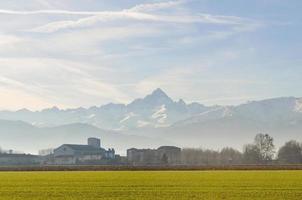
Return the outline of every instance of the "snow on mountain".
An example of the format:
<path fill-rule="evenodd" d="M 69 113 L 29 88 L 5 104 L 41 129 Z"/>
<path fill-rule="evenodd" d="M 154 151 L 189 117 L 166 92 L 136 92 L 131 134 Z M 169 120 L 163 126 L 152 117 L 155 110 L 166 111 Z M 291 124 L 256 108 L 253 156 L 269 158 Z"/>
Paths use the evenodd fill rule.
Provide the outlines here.
<path fill-rule="evenodd" d="M 121 120 L 118 122 L 123 123 L 127 121 L 133 117 L 137 116 L 135 113 L 131 112 L 129 113 L 127 113 L 125 117 Z"/>
<path fill-rule="evenodd" d="M 138 120 L 137 122 L 137 126 L 138 128 L 149 127 L 147 126 L 153 125 L 151 123 L 146 121 L 140 120 Z"/>
<path fill-rule="evenodd" d="M 201 123 L 206 122 L 210 122 L 216 120 L 228 119 L 237 120 L 238 122 L 243 120 L 252 122 L 256 122 L 259 124 L 265 124 L 268 126 L 277 126 L 281 124 L 290 125 L 302 122 L 302 101 L 293 97 L 284 97 L 280 98 L 270 99 L 266 100 L 249 102 L 238 106 L 233 106 L 219 107 L 203 112 L 185 120 L 175 123 L 174 126 L 181 126 L 191 124 Z"/>
<path fill-rule="evenodd" d="M 88 119 L 92 119 L 96 117 L 96 115 L 94 114 L 89 115 L 87 117 Z"/>
<path fill-rule="evenodd" d="M 193 117 L 175 123 L 174 126 L 182 126 L 191 124 L 200 123 L 205 121 L 219 119 L 223 117 L 223 113 L 225 112 L 225 108 L 224 107 L 220 107 L 218 108 L 212 109 L 201 113 L 193 116 Z"/>
<path fill-rule="evenodd" d="M 236 106 L 214 106 L 208 107 L 198 103 L 187 103 L 182 100 L 175 101 L 160 89 L 156 90 L 142 99 L 137 99 L 126 105 L 112 103 L 98 107 L 70 109 L 63 110 L 55 107 L 34 112 L 24 109 L 15 112 L 5 111 L 0 111 L 0 120 L 19 120 L 35 126 L 27 133 L 34 133 L 35 128 L 40 127 L 39 130 L 46 130 L 51 129 L 51 134 L 56 134 L 51 138 L 62 137 L 68 132 L 57 132 L 50 127 L 66 126 L 72 124 L 84 124 L 98 128 L 93 131 L 96 135 L 99 129 L 116 132 L 122 135 L 131 136 L 137 135 L 143 137 L 153 138 L 155 141 L 159 139 L 170 142 L 181 147 L 189 147 L 202 145 L 211 148 L 228 145 L 243 144 L 253 139 L 254 135 L 260 132 L 268 133 L 276 137 L 280 143 L 290 139 L 302 139 L 301 133 L 302 125 L 302 99 L 291 97 L 285 97 L 249 102 Z M 9 123 L 4 126 L 14 129 L 15 125 Z M 81 131 L 75 128 L 76 131 L 67 134 L 80 134 Z M 129 142 L 120 138 L 120 144 Z M 114 142 L 114 133 L 111 138 L 111 142 Z M 6 129 L 2 128 L 2 132 L 7 133 Z M 87 130 L 82 129 L 83 133 L 87 133 L 88 127 Z M 22 132 L 22 129 L 18 130 L 18 134 Z M 7 136 L 3 133 L 2 139 Z M 59 133 L 64 135 L 59 137 Z"/>
<path fill-rule="evenodd" d="M 20 120 L 43 127 L 59 126 L 60 125 L 76 123 L 84 123 L 96 126 L 103 129 L 122 130 L 133 129 L 143 127 L 166 127 L 178 121 L 194 116 L 194 115 L 211 109 L 211 107 L 206 107 L 197 103 L 187 104 L 182 100 L 174 101 L 162 90 L 158 88 L 144 98 L 137 99 L 127 105 L 121 104 L 114 104 L 112 103 L 98 107 L 95 106 L 87 109 L 83 108 L 71 109 L 62 110 L 56 107 L 50 108 L 35 112 L 30 111 L 25 109 L 14 112 L 4 111 L 0 112 L 0 119 L 15 120 Z"/>
<path fill-rule="evenodd" d="M 238 106 L 216 106 L 208 107 L 198 103 L 192 103 L 188 104 L 181 99 L 177 101 L 172 100 L 162 89 L 156 89 L 150 94 L 143 98 L 137 99 L 127 105 L 121 104 L 114 104 L 112 103 L 98 107 L 70 109 L 62 110 L 56 107 L 51 108 L 40 111 L 34 112 L 24 109 L 15 112 L 5 111 L 0 111 L 0 119 L 11 120 L 21 120 L 40 127 L 48 127 L 76 123 L 83 123 L 92 125 L 103 129 L 112 130 L 128 130 L 140 128 L 156 128 L 174 126 L 181 126 L 199 123 L 204 123 L 222 119 L 243 120 L 251 121 L 261 123 L 265 123 L 271 126 L 282 124 L 296 124 L 302 122 L 302 99 L 298 99 L 293 97 L 286 97 L 257 101 L 248 102 Z"/>
<path fill-rule="evenodd" d="M 243 115 L 250 118 L 265 121 L 272 119 L 277 120 L 281 118 L 285 118 L 289 116 L 290 115 L 292 115 L 296 105 L 296 98 L 290 97 L 281 97 L 283 98 L 278 98 L 259 101 L 250 102 L 239 106 L 235 108 L 236 112 L 241 115 Z"/>
<path fill-rule="evenodd" d="M 156 119 L 159 123 L 163 124 L 167 118 L 167 114 L 166 112 L 167 110 L 165 105 L 161 105 L 163 106 L 160 106 L 158 110 L 154 110 L 156 111 L 152 114 L 151 118 Z"/>

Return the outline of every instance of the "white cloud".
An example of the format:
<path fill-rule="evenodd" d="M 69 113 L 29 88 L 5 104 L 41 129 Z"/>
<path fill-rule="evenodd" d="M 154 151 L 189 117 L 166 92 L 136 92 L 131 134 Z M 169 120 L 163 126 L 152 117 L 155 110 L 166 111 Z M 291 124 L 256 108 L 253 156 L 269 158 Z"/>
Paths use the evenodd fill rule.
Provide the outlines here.
<path fill-rule="evenodd" d="M 190 91 L 194 86 L 194 82 L 199 78 L 199 74 L 201 75 L 206 71 L 208 67 L 206 63 L 200 63 L 200 65 L 198 66 L 182 67 L 178 67 L 174 66 L 173 68 L 168 69 L 159 71 L 157 74 L 150 76 L 137 83 L 135 87 L 137 92 L 141 95 L 150 93 L 155 88 L 161 88 L 168 91 L 173 95 L 178 94 L 180 98 L 189 95 Z M 182 94 L 179 94 L 181 90 Z"/>
<path fill-rule="evenodd" d="M 5 40 L 0 40 L 0 46 L 4 47 L 0 49 L 0 53 L 2 56 L 9 56 L 13 55 L 15 57 L 17 55 L 21 57 L 47 57 L 65 59 L 70 59 L 80 61 L 81 58 L 85 62 L 89 63 L 93 60 L 97 59 L 99 62 L 109 56 L 114 56 L 114 52 L 106 52 L 106 46 L 102 44 L 111 41 L 117 42 L 116 41 L 136 39 L 143 37 L 159 36 L 161 31 L 159 28 L 149 26 L 141 25 L 129 25 L 114 27 L 109 26 L 105 27 L 87 29 L 48 35 L 44 37 L 33 37 L 29 34 L 22 36 L 6 35 L 4 36 L 0 35 L 0 39 L 2 38 Z M 131 52 L 119 52 L 121 53 L 127 54 Z"/>
<path fill-rule="evenodd" d="M 10 10 L 0 9 L 0 13 L 2 14 L 19 15 L 42 15 L 40 14 L 49 15 L 57 14 L 60 15 L 103 15 L 115 13 L 128 12 L 132 13 L 131 12 L 135 13 L 140 12 L 145 12 L 163 9 L 171 8 L 182 4 L 186 2 L 185 0 L 179 0 L 175 1 L 172 1 L 155 3 L 145 4 L 140 4 L 133 7 L 129 9 L 126 9 L 122 11 L 113 12 L 109 11 L 79 11 L 59 10 L 52 9 L 44 10 L 23 11 Z M 39 4 L 45 5 L 47 7 L 53 7 L 51 3 L 47 1 L 42 0 L 38 0 Z"/>
<path fill-rule="evenodd" d="M 207 86 L 202 86 L 203 92 L 191 92 L 203 84 L 213 84 L 209 81 L 200 81 L 207 63 L 201 62 L 198 66 L 194 65 L 201 55 L 211 60 L 221 59 L 221 55 L 211 57 L 213 47 L 204 54 L 200 52 L 208 48 L 210 44 L 240 33 L 253 31 L 258 28 L 253 20 L 232 16 L 217 15 L 197 13 L 190 10 L 189 6 L 183 4 L 187 1 L 168 1 L 164 2 L 138 5 L 131 8 L 112 11 L 71 11 L 73 6 L 55 6 L 49 1 L 42 1 L 41 5 L 26 7 L 29 11 L 0 10 L 0 17 L 3 29 L 0 34 L 0 76 L 1 90 L 7 94 L 4 106 L 11 108 L 19 108 L 23 106 L 22 99 L 27 99 L 28 107 L 39 108 L 54 105 L 62 107 L 72 107 L 98 105 L 110 102 L 118 102 L 127 103 L 135 97 L 141 97 L 158 87 L 165 89 L 175 97 L 186 97 L 190 100 L 202 100 L 205 96 Z M 184 66 L 178 67 L 173 67 L 182 57 L 186 60 L 193 59 Z M 238 55 L 224 51 L 228 59 L 240 59 Z M 219 99 L 219 97 L 212 95 L 206 99 Z M 59 7 L 68 10 L 58 10 Z M 49 10 L 41 10 L 45 7 Z M 9 102 L 9 98 L 15 100 Z M 160 67 L 167 69 L 163 71 Z M 90 7 L 85 5 L 85 9 Z"/>
<path fill-rule="evenodd" d="M 3 47 L 7 47 L 13 45 L 17 43 L 22 42 L 22 39 L 19 37 L 17 37 L 12 35 L 0 34 L 0 48 L 1 46 Z"/>
<path fill-rule="evenodd" d="M 143 4 L 137 5 L 131 8 L 118 11 L 80 11 L 58 10 L 42 10 L 26 11 L 4 10 L 0 10 L 0 13 L 4 14 L 17 15 L 56 15 L 65 16 L 74 15 L 79 17 L 82 16 L 86 16 L 75 20 L 70 19 L 55 21 L 33 28 L 28 31 L 46 33 L 50 33 L 66 29 L 71 29 L 78 28 L 89 27 L 101 22 L 116 21 L 123 21 L 127 20 L 138 21 L 147 21 L 165 23 L 199 23 L 223 25 L 242 25 L 250 22 L 249 20 L 234 16 L 213 15 L 204 13 L 190 14 L 184 14 L 186 13 L 163 15 L 165 14 L 157 14 L 152 11 L 163 9 L 170 9 L 181 5 L 187 2 L 183 0 L 178 1 L 172 1 L 156 3 L 147 4 Z"/>
<path fill-rule="evenodd" d="M 99 22 L 102 22 L 114 20 L 123 20 L 127 19 L 142 20 L 151 20 L 155 21 L 156 17 L 148 14 L 131 12 L 122 11 L 120 12 L 104 12 L 88 17 L 83 18 L 73 21 L 74 20 L 69 20 L 52 22 L 42 26 L 31 29 L 30 31 L 34 32 L 49 33 L 58 31 L 62 29 L 73 28 L 79 28 L 84 27 L 91 26 Z"/>
<path fill-rule="evenodd" d="M 128 11 L 137 12 L 147 12 L 156 10 L 172 8 L 173 7 L 178 6 L 187 2 L 184 0 L 179 0 L 177 1 L 173 1 L 161 2 L 157 3 L 143 4 L 137 5 L 129 9 L 128 10 Z"/>
<path fill-rule="evenodd" d="M 257 99 L 261 99 L 261 96 L 256 92 L 259 92 L 270 84 L 268 81 L 264 81 L 248 75 L 245 77 L 236 76 L 233 74 L 221 73 L 223 72 L 222 68 L 229 69 L 233 69 L 227 64 L 230 59 L 234 59 L 234 55 L 224 55 L 223 51 L 220 56 L 216 55 L 212 56 L 216 59 L 208 58 L 211 62 L 202 61 L 200 60 L 198 64 L 193 65 L 192 63 L 188 66 L 174 66 L 168 69 L 162 70 L 138 82 L 133 86 L 138 94 L 138 97 L 149 93 L 156 88 L 161 88 L 169 93 L 173 99 L 178 99 L 182 98 L 188 102 L 194 101 L 207 104 L 208 105 L 231 105 L 243 103 L 249 100 Z M 243 56 L 239 52 L 237 56 Z"/>
<path fill-rule="evenodd" d="M 42 26 L 31 29 L 30 31 L 35 32 L 49 33 L 61 30 L 62 29 L 74 28 L 78 28 L 90 26 L 94 25 L 99 22 L 102 22 L 116 20 L 124 20 L 128 19 L 129 20 L 148 21 L 168 23 L 201 23 L 210 24 L 233 25 L 239 25 L 243 24 L 246 20 L 241 19 L 237 17 L 229 16 L 217 16 L 208 14 L 188 15 L 160 15 L 143 13 L 126 11 L 121 11 L 119 12 L 105 12 L 92 16 L 79 19 L 74 21 L 70 20 L 52 22 Z"/>
<path fill-rule="evenodd" d="M 105 12 L 101 12 L 83 11 L 77 11 L 59 10 L 40 10 L 28 11 L 24 11 L 8 10 L 0 9 L 0 13 L 2 14 L 15 15 L 51 15 L 55 14 L 60 15 L 95 15 L 102 14 Z"/>
<path fill-rule="evenodd" d="M 0 94 L 1 104 L 0 109 L 4 109 L 17 110 L 22 108 L 26 108 L 34 110 L 41 109 L 48 107 L 51 107 L 55 105 L 62 107 L 61 105 L 57 103 L 55 104 L 50 102 L 46 99 L 32 94 L 30 94 L 25 91 L 20 90 L 16 89 L 8 88 L 1 86 L 0 87 Z"/>
<path fill-rule="evenodd" d="M 128 97 L 121 92 L 112 84 L 110 82 L 102 81 L 102 78 L 107 76 L 106 71 L 103 71 L 103 75 L 99 74 L 90 74 L 88 69 L 93 66 L 87 66 L 87 64 L 83 64 L 62 60 L 42 58 L 20 58 L 16 59 L 12 58 L 1 58 L 0 63 L 2 67 L 0 81 L 3 90 L 11 91 L 13 92 L 6 93 L 6 99 L 15 99 L 18 92 L 27 98 L 32 97 L 32 101 L 37 103 L 37 101 L 42 102 L 44 99 L 45 104 L 39 103 L 40 104 L 31 103 L 28 107 L 32 106 L 38 108 L 40 108 L 46 105 L 57 105 L 65 108 L 68 107 L 77 107 L 83 105 L 83 102 L 87 102 L 86 106 L 97 105 L 111 101 L 118 102 L 127 102 L 129 101 Z M 10 108 L 21 108 L 22 104 L 16 104 L 23 98 L 18 98 L 17 100 L 10 103 Z"/>

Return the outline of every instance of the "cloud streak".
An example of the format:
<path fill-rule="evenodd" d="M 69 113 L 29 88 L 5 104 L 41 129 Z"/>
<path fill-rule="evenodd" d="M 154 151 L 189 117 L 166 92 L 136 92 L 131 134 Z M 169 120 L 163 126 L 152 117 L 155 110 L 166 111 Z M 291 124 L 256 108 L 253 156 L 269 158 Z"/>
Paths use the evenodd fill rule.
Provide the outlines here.
<path fill-rule="evenodd" d="M 0 14 L 17 15 L 43 15 L 41 14 L 48 15 L 84 15 L 96 15 L 105 13 L 107 12 L 101 12 L 83 11 L 77 11 L 59 10 L 42 10 L 28 11 L 24 11 L 8 10 L 0 9 Z"/>
<path fill-rule="evenodd" d="M 222 25 L 238 25 L 242 24 L 247 21 L 238 17 L 228 16 L 216 16 L 207 14 L 191 15 L 156 15 L 143 13 L 124 11 L 119 12 L 106 12 L 94 16 L 82 18 L 74 21 L 70 20 L 52 22 L 48 24 L 29 30 L 33 32 L 50 33 L 55 32 L 63 29 L 74 28 L 79 28 L 91 26 L 96 24 L 100 22 L 112 21 L 117 20 L 129 20 L 146 21 L 168 23 L 175 23 L 179 24 L 184 23 L 200 23 Z"/>
<path fill-rule="evenodd" d="M 172 1 L 156 3 L 144 4 L 137 5 L 129 9 L 128 10 L 128 11 L 141 12 L 145 12 L 164 9 L 170 8 L 181 5 L 181 4 L 185 4 L 187 2 L 184 0 L 179 0 L 177 1 Z"/>
<path fill-rule="evenodd" d="M 83 0 L 71 5 L 69 1 L 60 1 L 60 5 L 37 5 L 36 1 L 30 6 L 24 6 L 25 2 L 19 4 L 20 9 L 31 8 L 39 9 L 44 8 L 48 10 L 8 10 L 1 6 L 0 15 L 1 28 L 0 35 L 0 89 L 2 93 L 1 99 L 6 99 L 3 107 L 14 108 L 19 108 L 23 106 L 22 99 L 26 97 L 28 106 L 33 109 L 54 105 L 62 107 L 72 107 L 98 105 L 110 102 L 118 102 L 127 103 L 134 98 L 143 96 L 157 87 L 161 87 L 171 93 L 174 98 L 183 97 L 189 100 L 218 99 L 222 96 L 229 97 L 247 95 L 243 92 L 227 94 L 228 87 L 232 90 L 251 85 L 228 82 L 221 84 L 211 81 L 213 79 L 223 80 L 228 73 L 236 68 L 240 72 L 242 64 L 254 64 L 244 60 L 257 53 L 257 46 L 250 45 L 250 33 L 259 33 L 260 21 L 242 17 L 239 13 L 232 15 L 215 10 L 209 9 L 198 1 L 161 1 L 147 0 L 143 2 L 161 2 L 142 4 L 133 6 L 133 2 L 124 3 L 120 5 L 110 2 L 106 5 L 97 0 L 93 0 L 90 4 Z M 256 50 L 251 53 L 243 51 L 251 48 Z M 216 73 L 206 73 L 205 68 Z M 101 11 L 91 11 L 99 8 L 105 9 Z M 112 8 L 112 10 L 103 8 L 105 6 Z"/>
<path fill-rule="evenodd" d="M 118 13 L 120 12 L 106 11 L 79 11 L 59 10 L 49 10 L 51 9 L 46 10 L 42 10 L 24 11 L 8 10 L 4 9 L 0 9 L 0 14 L 19 15 L 55 15 L 53 14 L 60 15 L 104 15 L 112 13 Z M 172 1 L 156 3 L 144 4 L 140 4 L 133 7 L 132 8 L 123 10 L 122 12 L 145 12 L 163 9 L 171 8 L 185 3 L 187 1 L 183 0 L 179 0 L 177 1 Z"/>
<path fill-rule="evenodd" d="M 96 76 L 89 72 L 88 68 L 96 68 L 95 66 L 57 59 L 41 58 L 18 58 L 17 60 L 13 58 L 0 58 L 0 62 L 3 68 L 0 77 L 0 89 L 10 90 L 15 92 L 5 94 L 8 96 L 4 99 L 15 98 L 18 91 L 20 95 L 27 94 L 27 98 L 32 95 L 32 102 L 27 105 L 32 105 L 40 108 L 45 107 L 46 102 L 48 106 L 55 102 L 62 102 L 57 106 L 68 107 L 71 105 L 77 107 L 81 105 L 80 98 L 77 100 L 72 100 L 72 97 L 80 95 L 84 99 L 91 102 L 87 106 L 100 104 L 95 100 L 98 99 L 101 104 L 101 99 L 113 100 L 115 102 L 128 102 L 128 96 L 118 90 L 115 85 L 107 81 L 104 81 L 100 75 Z M 11 102 L 7 102 L 3 101 L 2 103 L 11 108 L 22 108 L 15 103 L 15 105 Z M 105 70 L 99 70 L 104 76 L 109 75 Z M 35 104 L 35 99 L 39 99 L 40 104 Z M 43 99 L 45 103 L 41 103 Z"/>
<path fill-rule="evenodd" d="M 212 24 L 221 25 L 239 25 L 249 23 L 249 20 L 234 16 L 213 15 L 205 13 L 189 14 L 174 14 L 166 15 L 154 13 L 154 11 L 165 9 L 171 9 L 186 3 L 187 2 L 183 0 L 177 1 L 171 1 L 156 3 L 144 4 L 140 4 L 128 9 L 124 9 L 119 11 L 80 11 L 58 10 L 44 10 L 26 11 L 4 10 L 0 10 L 0 14 L 21 15 L 67 15 L 85 16 L 81 18 L 76 20 L 63 20 L 51 22 L 35 28 L 30 29 L 31 32 L 48 33 L 59 31 L 59 30 L 89 27 L 101 22 L 118 21 L 123 21 L 127 20 L 134 21 L 145 21 L 163 23 L 189 24 L 196 23 Z"/>

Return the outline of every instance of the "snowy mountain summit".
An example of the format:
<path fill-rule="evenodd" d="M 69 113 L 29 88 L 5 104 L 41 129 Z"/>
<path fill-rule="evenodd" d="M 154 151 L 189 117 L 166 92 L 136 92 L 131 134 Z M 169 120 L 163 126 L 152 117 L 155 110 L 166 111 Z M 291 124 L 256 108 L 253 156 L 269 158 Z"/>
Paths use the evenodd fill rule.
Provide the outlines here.
<path fill-rule="evenodd" d="M 272 126 L 281 124 L 296 124 L 302 122 L 302 99 L 291 97 L 286 97 L 271 99 L 260 101 L 253 101 L 237 106 L 205 106 L 199 103 L 192 103 L 188 104 L 181 99 L 176 102 L 168 96 L 162 89 L 158 88 L 144 98 L 136 99 L 127 105 L 123 104 L 114 104 L 112 103 L 98 107 L 95 106 L 87 109 L 83 108 L 61 110 L 55 107 L 36 112 L 32 112 L 26 109 L 14 112 L 4 111 L 0 111 L 0 118 L 7 120 L 21 120 L 37 126 L 55 126 L 74 123 L 84 123 L 96 126 L 103 129 L 116 130 L 130 130 L 140 128 L 153 128 L 183 126 L 190 126 L 190 124 L 206 123 L 228 119 L 240 123 L 244 120 L 260 124 L 266 123 Z"/>

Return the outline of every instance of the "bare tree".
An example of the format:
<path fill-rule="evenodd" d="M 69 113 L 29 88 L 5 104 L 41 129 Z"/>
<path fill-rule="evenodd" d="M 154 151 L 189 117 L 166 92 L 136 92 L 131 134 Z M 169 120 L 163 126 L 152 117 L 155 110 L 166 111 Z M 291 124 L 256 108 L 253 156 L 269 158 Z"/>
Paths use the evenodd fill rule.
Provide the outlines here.
<path fill-rule="evenodd" d="M 261 161 L 261 154 L 259 148 L 254 144 L 248 144 L 244 146 L 243 155 L 243 162 L 246 164 L 259 164 Z"/>
<path fill-rule="evenodd" d="M 241 164 L 242 162 L 242 156 L 241 152 L 229 147 L 225 147 L 227 148 L 223 148 L 220 152 L 218 151 L 206 149 L 201 149 L 187 148 L 182 150 L 182 154 L 181 158 L 182 164 L 191 165 L 220 165 L 237 164 Z"/>
<path fill-rule="evenodd" d="M 255 138 L 254 143 L 257 147 L 259 149 L 260 155 L 260 156 L 262 163 L 267 163 L 273 159 L 275 152 L 275 147 L 273 143 L 273 138 L 267 134 L 263 134 L 259 133 L 261 134 L 257 134 Z"/>
<path fill-rule="evenodd" d="M 242 162 L 242 153 L 237 150 L 234 149 L 229 147 L 224 147 L 220 152 L 220 163 L 224 165 L 229 164 L 241 164 Z"/>
<path fill-rule="evenodd" d="M 280 148 L 278 152 L 278 160 L 280 163 L 289 164 L 297 164 L 302 163 L 302 146 L 297 141 L 291 140 L 293 141 L 286 142 L 285 145 Z"/>
<path fill-rule="evenodd" d="M 188 148 L 182 150 L 181 160 L 183 164 L 190 165 L 218 165 L 220 162 L 220 156 L 218 151 L 211 150 L 205 149 L 200 149 Z"/>

